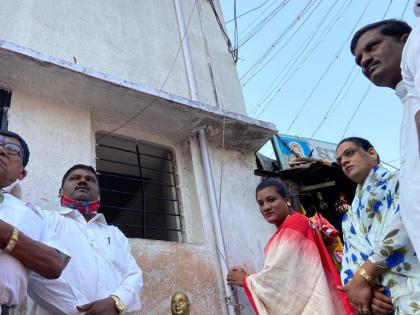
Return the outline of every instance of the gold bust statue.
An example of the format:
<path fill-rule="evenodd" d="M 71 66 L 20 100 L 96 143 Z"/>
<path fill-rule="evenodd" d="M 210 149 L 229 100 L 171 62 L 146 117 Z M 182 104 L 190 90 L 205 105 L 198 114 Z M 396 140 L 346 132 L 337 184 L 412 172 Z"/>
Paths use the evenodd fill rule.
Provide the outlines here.
<path fill-rule="evenodd" d="M 190 315 L 190 303 L 188 298 L 186 294 L 182 292 L 177 292 L 172 295 L 171 302 L 171 309 L 172 315 Z"/>

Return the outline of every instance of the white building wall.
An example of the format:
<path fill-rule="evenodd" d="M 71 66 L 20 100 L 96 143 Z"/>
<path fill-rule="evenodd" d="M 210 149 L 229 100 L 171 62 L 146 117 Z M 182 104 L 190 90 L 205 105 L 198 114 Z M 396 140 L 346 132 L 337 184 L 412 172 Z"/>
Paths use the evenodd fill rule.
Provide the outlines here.
<path fill-rule="evenodd" d="M 127 0 L 123 1 L 105 0 L 77 0 L 67 1 L 45 0 L 3 0 L 0 12 L 0 38 L 71 62 L 75 62 L 102 72 L 112 74 L 125 79 L 160 89 L 173 64 L 171 73 L 163 89 L 173 94 L 190 98 L 182 49 L 174 64 L 175 57 L 181 42 L 173 0 Z M 199 100 L 215 106 L 219 105 L 232 112 L 245 113 L 245 106 L 235 66 L 224 39 L 209 4 L 208 0 L 198 0 L 195 7 L 195 0 L 181 0 L 186 25 L 190 17 L 189 34 L 192 61 L 198 88 Z"/>
<path fill-rule="evenodd" d="M 15 131 L 22 135 L 30 147 L 30 159 L 27 167 L 28 175 L 21 183 L 23 192 L 23 199 L 48 208 L 51 201 L 57 198 L 61 184 L 61 178 L 65 171 L 74 164 L 79 163 L 91 164 L 93 155 L 91 148 L 91 121 L 89 111 L 79 108 L 65 107 L 47 100 L 25 95 L 17 91 L 13 91 L 11 109 L 9 113 L 9 130 Z"/>

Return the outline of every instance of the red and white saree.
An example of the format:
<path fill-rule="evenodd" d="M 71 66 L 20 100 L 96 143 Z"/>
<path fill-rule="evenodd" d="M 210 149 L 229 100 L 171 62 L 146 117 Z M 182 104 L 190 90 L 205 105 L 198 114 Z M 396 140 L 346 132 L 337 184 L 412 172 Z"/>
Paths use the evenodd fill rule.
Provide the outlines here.
<path fill-rule="evenodd" d="M 263 270 L 259 273 L 250 275 L 245 278 L 243 285 L 251 304 L 258 315 L 291 315 L 295 314 L 310 315 L 330 315 L 355 314 L 352 309 L 344 293 L 337 291 L 336 286 L 341 284 L 339 276 L 318 232 L 311 226 L 308 218 L 298 213 L 294 213 L 283 222 L 264 249 L 265 259 Z"/>

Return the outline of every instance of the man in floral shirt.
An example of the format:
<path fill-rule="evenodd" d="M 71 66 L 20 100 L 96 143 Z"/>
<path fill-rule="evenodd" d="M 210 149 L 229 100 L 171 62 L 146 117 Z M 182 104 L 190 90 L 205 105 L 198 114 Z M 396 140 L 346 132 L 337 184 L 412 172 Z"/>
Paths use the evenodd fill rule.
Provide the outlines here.
<path fill-rule="evenodd" d="M 361 138 L 351 137 L 342 140 L 338 145 L 336 151 L 337 162 L 346 176 L 358 184 L 351 208 L 343 218 L 344 252 L 343 265 L 341 276 L 344 285 L 343 290 L 347 292 L 350 301 L 359 314 L 370 314 L 371 310 L 375 314 L 420 314 L 420 266 L 409 238 L 400 218 L 399 207 L 399 192 L 398 173 L 390 171 L 381 166 L 378 154 L 369 141 Z"/>

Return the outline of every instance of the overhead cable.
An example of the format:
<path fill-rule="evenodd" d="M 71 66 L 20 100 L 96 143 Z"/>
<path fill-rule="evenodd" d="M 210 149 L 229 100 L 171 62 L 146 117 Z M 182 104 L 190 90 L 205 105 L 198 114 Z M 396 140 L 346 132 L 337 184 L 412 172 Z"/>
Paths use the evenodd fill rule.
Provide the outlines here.
<path fill-rule="evenodd" d="M 259 9 L 272 0 L 266 0 L 261 4 L 254 8 L 249 10 L 230 20 L 224 23 L 227 24 L 228 24 L 233 21 L 236 21 L 246 15 L 255 11 Z"/>
<path fill-rule="evenodd" d="M 273 18 L 292 0 L 283 0 L 271 13 L 260 22 L 241 38 L 239 40 L 238 44 L 238 48 L 242 47 L 244 45 L 258 33 L 265 26 L 271 21 L 273 20 Z"/>
<path fill-rule="evenodd" d="M 393 1 L 394 0 L 390 0 L 387 7 L 385 12 L 382 18 L 382 21 L 384 19 L 388 12 L 390 8 Z"/>
<path fill-rule="evenodd" d="M 410 0 L 407 0 L 405 6 L 401 15 L 401 19 L 403 19 L 404 16 L 408 7 Z"/>
<path fill-rule="evenodd" d="M 331 68 L 333 64 L 337 61 L 342 51 L 353 34 L 356 28 L 365 14 L 368 8 L 372 1 L 373 0 L 369 0 L 367 4 L 362 12 L 359 17 L 346 39 L 345 39 L 337 52 L 334 56 L 334 57 L 328 65 L 324 72 L 323 72 L 318 80 L 305 100 L 301 106 L 298 112 L 288 127 L 286 131 L 286 133 L 290 131 L 294 124 L 300 116 L 304 110 L 310 99 L 316 90 Z"/>
<path fill-rule="evenodd" d="M 362 98 L 353 112 L 353 113 L 347 123 L 345 129 L 341 138 L 344 138 L 352 122 L 361 106 L 369 92 L 372 85 L 370 82 L 367 88 L 364 93 Z"/>
<path fill-rule="evenodd" d="M 225 40 L 229 50 L 236 64 L 237 60 L 235 59 L 236 57 L 236 49 L 238 48 L 233 48 L 231 41 L 226 31 L 219 15 L 215 6 L 214 1 L 215 0 L 209 0 L 210 5 L 220 29 Z"/>
<path fill-rule="evenodd" d="M 339 97 L 342 93 L 350 78 L 357 66 L 358 65 L 354 64 L 350 72 L 347 76 L 344 83 L 336 96 L 334 100 L 329 107 L 323 118 L 317 127 L 314 131 L 311 136 L 312 140 L 316 134 L 329 117 L 329 114 L 332 113 L 332 109 L 334 108 L 335 109 L 334 105 L 335 105 Z M 386 16 L 389 10 L 393 0 L 390 0 L 384 14 L 383 13 L 382 20 L 386 17 Z M 357 76 L 354 76 L 352 83 L 351 84 L 355 81 L 354 80 Z M 342 97 L 340 103 L 343 99 Z"/>
<path fill-rule="evenodd" d="M 257 74 L 267 65 L 269 61 L 281 51 L 290 41 L 295 35 L 305 24 L 310 18 L 317 8 L 321 2 L 317 0 L 315 1 L 310 1 L 303 9 L 270 46 L 258 59 L 253 65 L 244 72 L 240 79 L 243 83 L 242 82 L 242 86 L 244 86 Z M 266 60 L 272 52 L 278 45 L 288 34 L 303 17 L 311 8 L 317 1 L 316 6 L 312 10 L 306 17 L 293 33 L 287 40 L 275 53 L 266 63 Z"/>
<path fill-rule="evenodd" d="M 241 36 L 249 31 L 248 30 L 256 24 L 260 22 L 260 18 L 263 17 L 265 18 L 265 14 L 275 5 L 277 1 L 275 0 L 266 7 L 256 18 L 242 29 L 239 33 L 240 37 Z"/>
<path fill-rule="evenodd" d="M 317 42 L 309 48 L 309 47 L 328 16 L 337 2 L 332 5 L 320 22 L 314 29 L 314 32 L 308 36 L 308 37 L 297 50 L 298 54 L 294 54 L 293 56 L 279 72 L 279 74 L 257 103 L 252 117 L 260 116 L 271 103 L 284 87 L 304 64 L 311 54 L 315 52 L 321 42 L 332 29 L 335 23 L 339 21 L 350 4 L 351 4 L 352 0 L 350 0 L 346 7 L 344 7 L 345 3 L 338 10 L 332 21 L 324 30 L 318 38 Z M 258 113 L 259 108 L 260 112 Z"/>
<path fill-rule="evenodd" d="M 310 138 L 313 139 L 313 138 L 319 130 L 329 117 L 329 115 L 332 110 L 334 106 L 337 102 L 344 89 L 349 81 L 351 76 L 356 68 L 356 66 L 355 64 L 352 68 L 340 90 L 333 101 L 328 108 L 326 113 L 325 113 L 323 118 L 312 134 Z"/>
<path fill-rule="evenodd" d="M 267 98 L 272 92 L 268 93 L 272 88 L 273 86 L 277 86 L 277 82 L 279 77 L 283 74 L 285 70 L 291 63 L 294 65 L 295 63 L 303 53 L 306 49 L 314 37 L 320 29 L 321 25 L 322 25 L 329 14 L 332 10 L 332 9 L 339 0 L 336 0 L 333 5 L 327 12 L 327 13 L 322 19 L 318 25 L 314 28 L 314 32 L 307 38 L 297 50 L 301 54 L 296 55 L 294 54 L 290 61 L 286 65 L 282 70 L 278 71 L 279 74 L 270 86 L 263 95 L 264 95 L 260 100 L 255 107 L 260 107 L 261 102 L 264 102 Z M 284 47 L 295 35 L 309 18 L 315 10 L 319 5 L 319 2 L 313 11 L 312 11 L 306 19 L 299 27 L 289 38 L 287 42 L 274 54 L 256 71 L 251 75 L 243 82 L 242 81 L 242 86 L 244 86 L 264 68 L 268 63 L 272 61 L 272 59 L 278 55 Z M 296 60 L 292 63 L 293 59 Z"/>
<path fill-rule="evenodd" d="M 238 45 L 239 41 L 238 32 L 238 25 L 236 15 L 237 17 L 237 2 L 238 1 L 234 0 L 234 22 L 235 20 L 234 27 L 234 43 L 233 48 L 234 46 L 233 53 L 233 58 L 235 63 L 237 63 L 239 54 L 239 49 Z"/>

